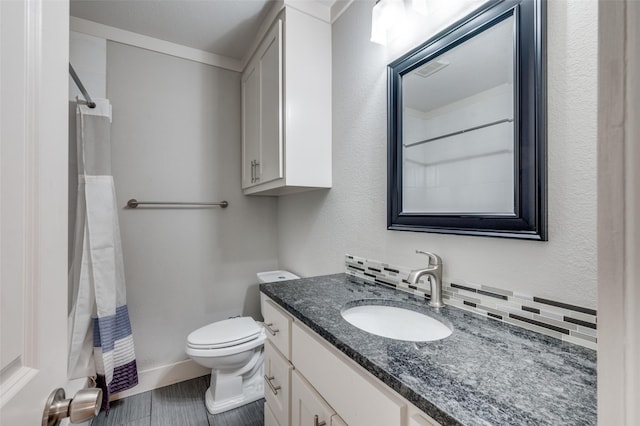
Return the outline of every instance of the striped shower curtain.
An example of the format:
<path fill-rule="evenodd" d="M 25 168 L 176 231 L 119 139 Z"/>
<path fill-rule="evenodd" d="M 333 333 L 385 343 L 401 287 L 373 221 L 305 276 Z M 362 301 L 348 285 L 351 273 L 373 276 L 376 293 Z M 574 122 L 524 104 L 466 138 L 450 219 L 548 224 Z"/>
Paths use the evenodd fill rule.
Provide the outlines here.
<path fill-rule="evenodd" d="M 95 376 L 97 385 L 103 389 L 103 407 L 109 412 L 109 395 L 131 388 L 138 383 L 137 369 L 131 327 L 126 302 L 126 293 L 123 260 L 114 183 L 111 173 L 111 146 L 110 142 L 111 106 L 108 100 L 96 100 L 97 108 L 91 109 L 78 103 L 76 111 L 76 129 L 78 168 L 77 204 L 73 256 L 69 278 L 74 291 L 69 321 L 69 374 L 71 378 L 78 378 Z"/>

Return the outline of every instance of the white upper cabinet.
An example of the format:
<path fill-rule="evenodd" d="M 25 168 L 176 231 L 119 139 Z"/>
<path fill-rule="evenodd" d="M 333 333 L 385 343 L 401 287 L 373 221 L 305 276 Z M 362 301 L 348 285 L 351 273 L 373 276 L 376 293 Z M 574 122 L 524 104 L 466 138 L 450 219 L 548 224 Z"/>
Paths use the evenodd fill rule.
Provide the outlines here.
<path fill-rule="evenodd" d="M 331 27 L 329 23 L 292 8 L 285 6 L 258 46 L 243 73 L 242 80 L 242 186 L 245 194 L 278 195 L 314 189 L 331 187 Z"/>

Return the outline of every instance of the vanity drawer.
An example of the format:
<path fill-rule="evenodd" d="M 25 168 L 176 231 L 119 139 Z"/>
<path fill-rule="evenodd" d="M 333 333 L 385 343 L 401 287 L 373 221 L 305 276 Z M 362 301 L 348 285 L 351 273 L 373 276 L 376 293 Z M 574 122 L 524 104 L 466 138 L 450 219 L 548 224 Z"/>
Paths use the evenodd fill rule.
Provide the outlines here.
<path fill-rule="evenodd" d="M 264 324 L 268 340 L 288 359 L 291 359 L 290 344 L 292 318 L 280 308 L 268 297 L 264 297 L 261 301 L 261 308 L 264 319 Z"/>
<path fill-rule="evenodd" d="M 380 425 L 401 425 L 406 423 L 407 405 L 404 401 L 382 388 L 382 384 L 378 382 L 359 366 L 335 349 L 328 346 L 314 333 L 296 322 L 292 327 L 292 361 L 296 368 L 311 384 L 335 410 L 346 423 L 351 426 Z"/>
<path fill-rule="evenodd" d="M 264 390 L 266 402 L 268 407 L 280 426 L 290 426 L 290 398 L 292 365 L 277 351 L 270 341 L 266 340 L 264 348 Z M 267 415 L 265 412 L 265 420 Z"/>

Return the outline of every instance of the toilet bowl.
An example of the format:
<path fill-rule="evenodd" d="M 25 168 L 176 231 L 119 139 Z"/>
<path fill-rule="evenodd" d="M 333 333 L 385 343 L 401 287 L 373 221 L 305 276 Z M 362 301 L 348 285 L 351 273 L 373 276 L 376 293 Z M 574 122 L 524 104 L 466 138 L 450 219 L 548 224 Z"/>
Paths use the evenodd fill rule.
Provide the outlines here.
<path fill-rule="evenodd" d="M 260 399 L 264 396 L 263 365 L 264 358 L 263 347 L 266 337 L 263 327 L 250 317 L 237 317 L 212 323 L 194 331 L 187 337 L 186 353 L 197 363 L 212 370 L 210 385 L 205 394 L 205 404 L 210 414 L 217 414 L 241 406 Z"/>

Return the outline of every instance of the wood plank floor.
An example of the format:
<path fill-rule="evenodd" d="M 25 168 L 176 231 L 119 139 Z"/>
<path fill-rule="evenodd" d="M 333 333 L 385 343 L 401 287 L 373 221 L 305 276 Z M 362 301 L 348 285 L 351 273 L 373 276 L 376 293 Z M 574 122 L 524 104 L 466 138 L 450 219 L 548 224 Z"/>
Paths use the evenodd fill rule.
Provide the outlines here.
<path fill-rule="evenodd" d="M 125 398 L 111 403 L 111 408 L 108 418 L 103 411 L 92 421 L 92 426 L 242 426 L 263 426 L 263 409 L 264 399 L 252 403 L 239 408 L 215 415 L 211 415 L 207 412 L 204 402 L 204 393 L 209 385 L 210 376 L 204 376 L 195 379 Z"/>

